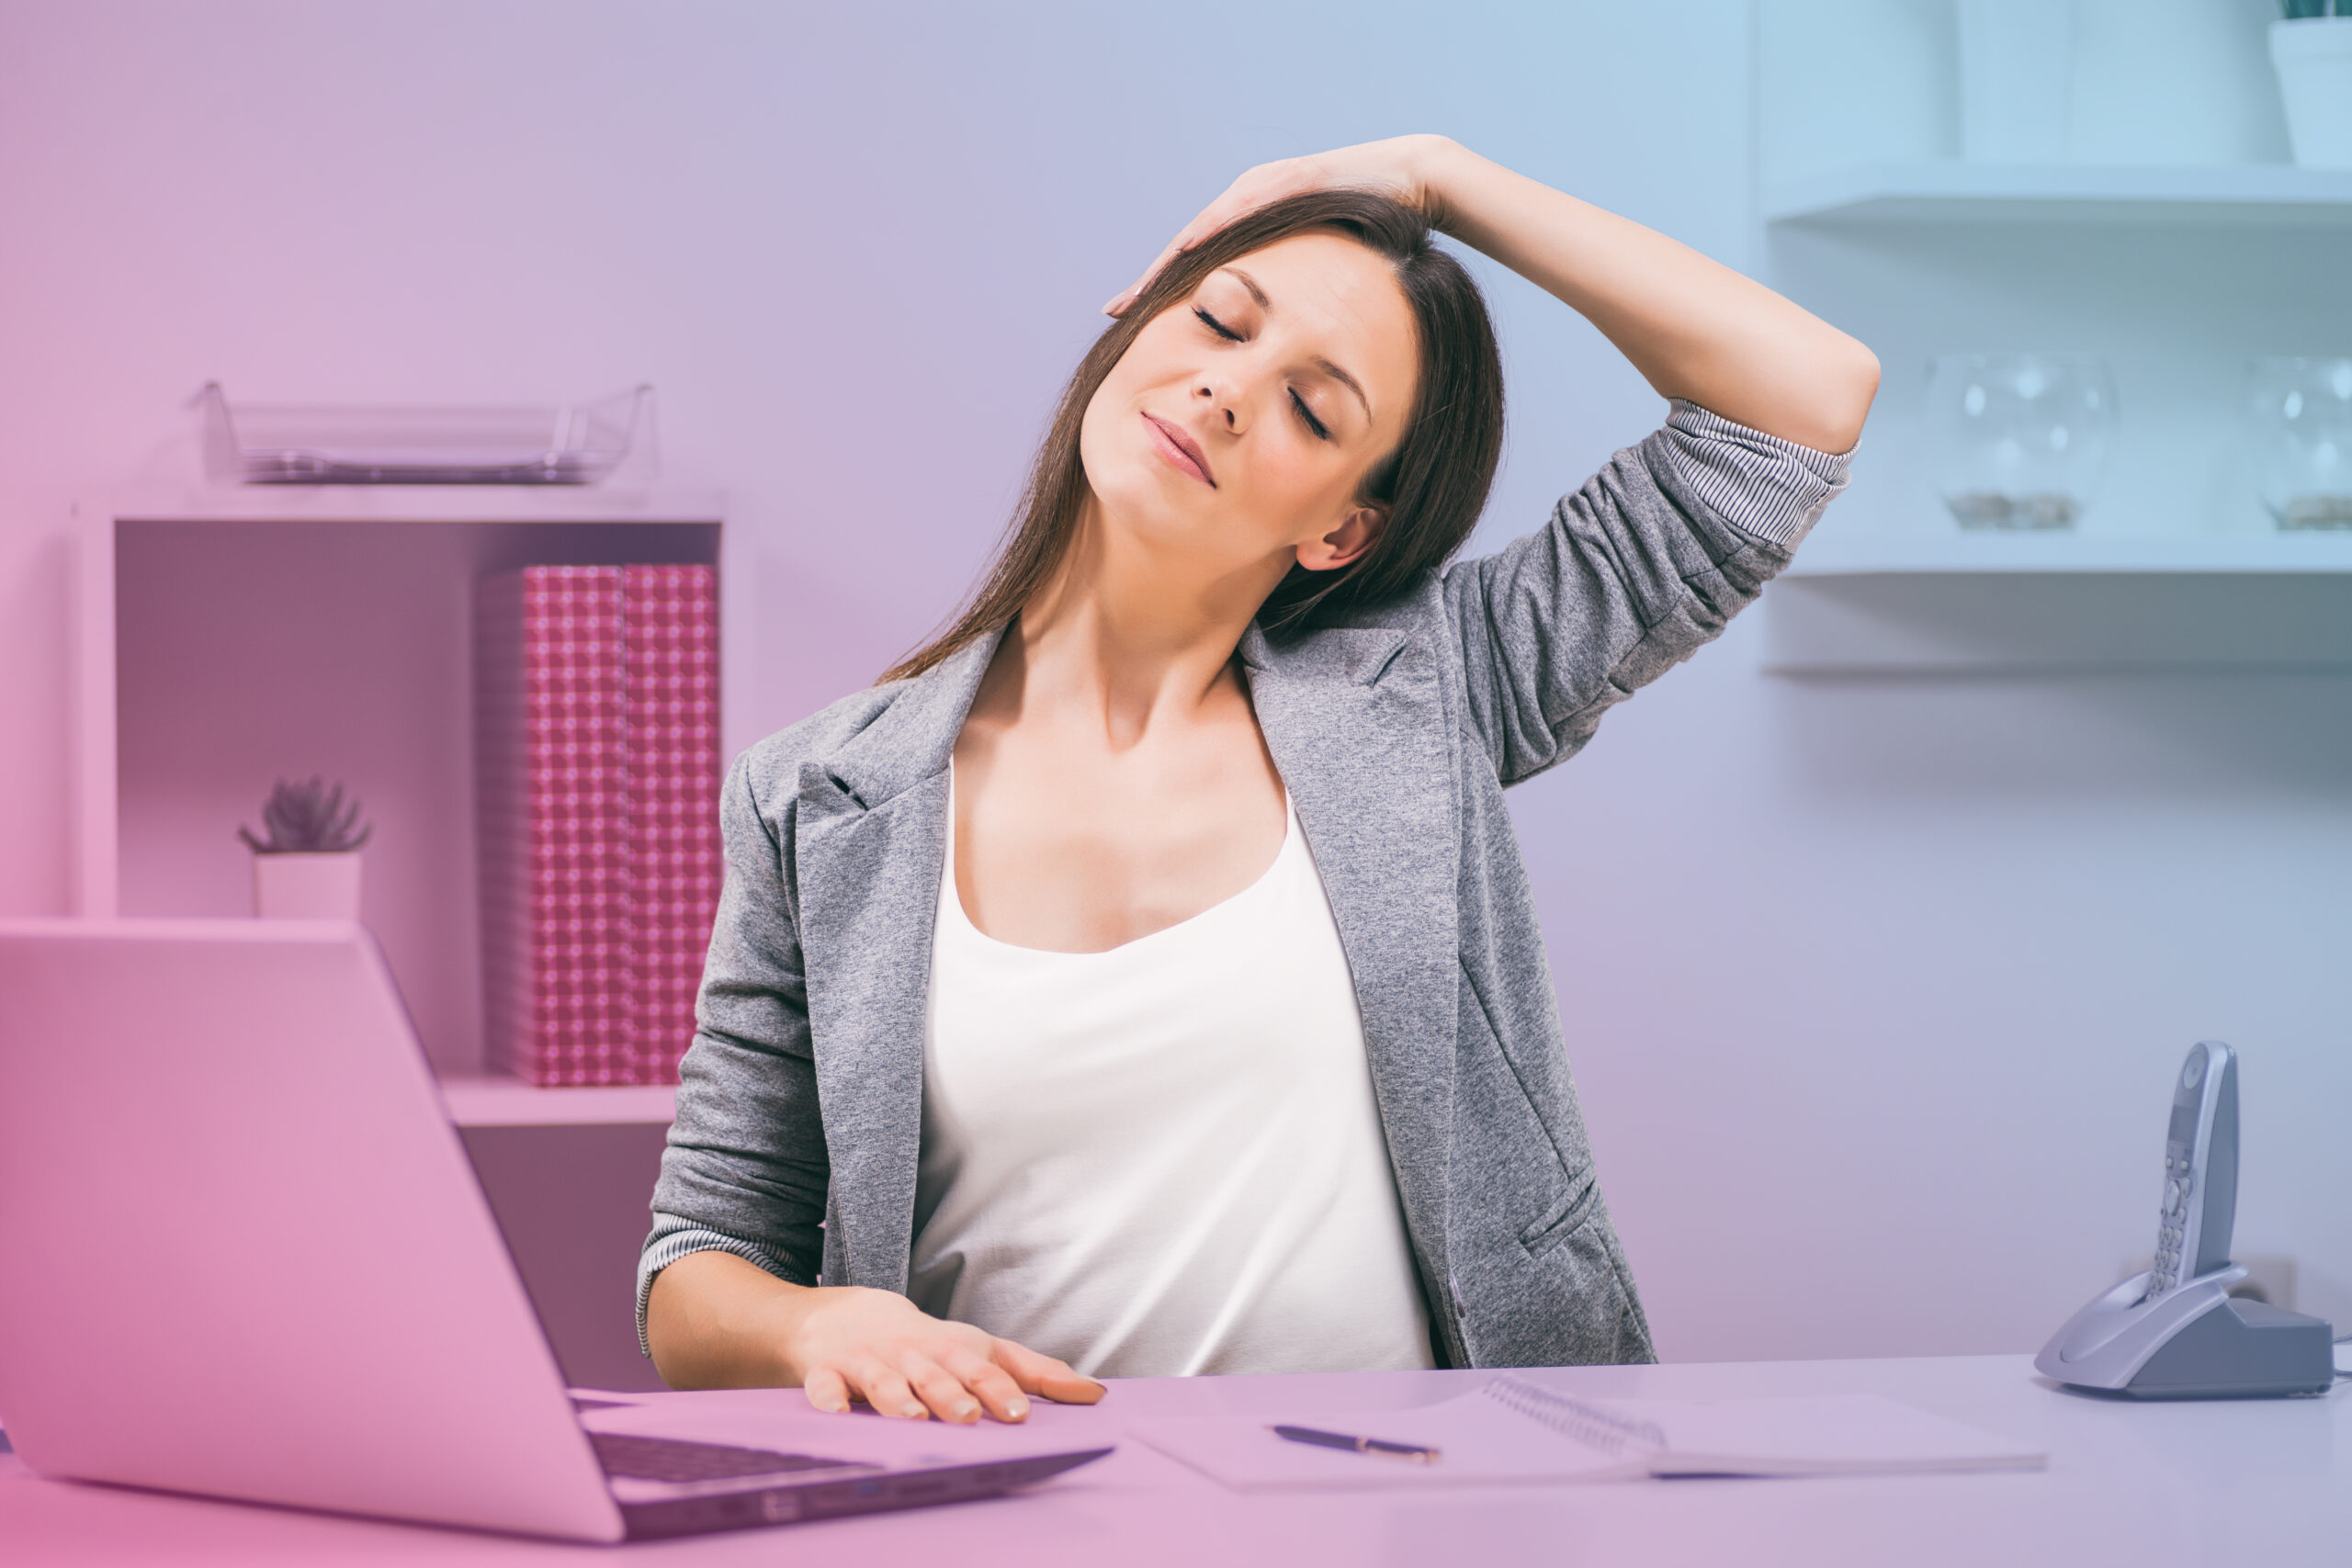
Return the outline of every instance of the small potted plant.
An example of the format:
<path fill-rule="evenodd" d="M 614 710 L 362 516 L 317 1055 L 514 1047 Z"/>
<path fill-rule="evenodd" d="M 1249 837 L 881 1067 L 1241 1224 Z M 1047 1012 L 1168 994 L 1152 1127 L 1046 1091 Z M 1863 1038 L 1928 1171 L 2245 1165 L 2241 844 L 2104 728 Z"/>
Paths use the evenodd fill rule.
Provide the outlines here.
<path fill-rule="evenodd" d="M 359 919 L 362 849 L 373 828 L 359 821 L 360 803 L 345 800 L 343 787 L 314 777 L 300 784 L 279 780 L 262 808 L 266 837 L 259 838 L 241 824 L 236 834 L 253 852 L 255 916 L 266 919 Z"/>
<path fill-rule="evenodd" d="M 2280 87 L 2295 164 L 2305 168 L 2352 170 L 2352 0 L 2282 0 L 2283 19 L 2270 25 L 2269 49 Z"/>

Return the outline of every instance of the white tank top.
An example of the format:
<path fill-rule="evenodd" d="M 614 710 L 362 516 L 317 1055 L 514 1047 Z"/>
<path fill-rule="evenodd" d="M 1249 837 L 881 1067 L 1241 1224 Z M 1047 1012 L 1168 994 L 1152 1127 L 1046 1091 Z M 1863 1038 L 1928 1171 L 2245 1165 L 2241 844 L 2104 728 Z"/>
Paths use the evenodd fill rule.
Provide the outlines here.
<path fill-rule="evenodd" d="M 1358 1005 L 1331 910 L 1292 807 L 1279 855 L 1254 885 L 1198 916 L 1103 953 L 1072 953 L 1021 948 L 989 938 L 968 920 L 956 889 L 952 791 L 949 843 L 940 891 L 926 1018 L 922 1156 L 910 1295 L 923 1310 L 1009 1337 L 1100 1377 L 1419 1369 L 1434 1363 L 1370 1078 Z"/>

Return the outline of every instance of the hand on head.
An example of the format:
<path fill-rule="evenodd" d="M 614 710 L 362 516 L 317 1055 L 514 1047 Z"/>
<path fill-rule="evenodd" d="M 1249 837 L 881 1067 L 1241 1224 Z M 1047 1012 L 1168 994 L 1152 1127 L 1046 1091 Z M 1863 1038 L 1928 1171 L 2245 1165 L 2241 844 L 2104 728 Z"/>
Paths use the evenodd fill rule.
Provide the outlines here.
<path fill-rule="evenodd" d="M 1124 313 L 1170 259 L 1250 211 L 1288 197 L 1323 189 L 1345 188 L 1377 191 L 1428 212 L 1432 203 L 1421 172 L 1424 156 L 1444 139 L 1419 134 L 1340 148 L 1317 154 L 1273 161 L 1248 170 L 1179 231 L 1134 284 L 1106 303 L 1103 312 L 1115 317 Z"/>

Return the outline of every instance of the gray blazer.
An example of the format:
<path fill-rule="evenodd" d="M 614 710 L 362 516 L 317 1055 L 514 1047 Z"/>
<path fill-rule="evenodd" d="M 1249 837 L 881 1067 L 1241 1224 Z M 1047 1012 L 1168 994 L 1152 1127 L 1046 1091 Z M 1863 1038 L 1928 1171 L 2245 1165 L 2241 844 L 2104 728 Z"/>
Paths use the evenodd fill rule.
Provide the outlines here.
<path fill-rule="evenodd" d="M 1546 1365 L 1653 1359 L 1650 1331 L 1594 1174 L 1528 884 L 1500 791 L 1578 750 L 1608 708 L 1712 638 L 1758 593 L 1845 480 L 1845 463 L 1678 403 L 1668 423 L 1558 504 L 1547 526 L 1491 557 L 1458 563 L 1351 623 L 1276 643 L 1253 627 L 1238 648 L 1255 712 L 1323 879 L 1357 988 L 1376 1101 L 1442 1364 Z M 906 1289 L 914 1235 L 930 945 L 944 862 L 949 756 L 995 644 L 989 638 L 919 677 L 860 692 L 750 749 L 732 766 L 720 807 L 729 869 L 639 1271 L 639 1312 L 658 1269 L 692 1250 L 727 1249 L 788 1280 Z"/>

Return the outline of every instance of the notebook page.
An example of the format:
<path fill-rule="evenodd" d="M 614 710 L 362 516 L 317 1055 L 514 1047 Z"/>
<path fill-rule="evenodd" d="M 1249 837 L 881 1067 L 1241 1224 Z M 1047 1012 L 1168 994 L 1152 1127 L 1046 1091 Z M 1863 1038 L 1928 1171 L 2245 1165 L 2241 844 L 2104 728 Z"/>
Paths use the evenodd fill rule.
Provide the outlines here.
<path fill-rule="evenodd" d="M 1594 1401 L 1624 1416 L 1652 1422 L 1664 1432 L 1668 1445 L 1650 1461 L 1653 1474 L 1816 1475 L 2041 1468 L 2046 1454 L 2030 1445 L 1880 1396 L 1854 1395 L 1742 1399 L 1710 1402 L 1620 1400 Z"/>
<path fill-rule="evenodd" d="M 1563 1397 L 1521 1380 L 1504 1378 L 1440 1404 L 1374 1415 L 1253 1417 L 1170 1418 L 1131 1425 L 1127 1435 L 1238 1489 L 1385 1488 L 1631 1479 L 1647 1474 L 1654 1443 L 1626 1422 L 1582 1401 L 1565 1413 L 1551 1407 Z M 1424 1461 L 1319 1447 L 1283 1439 L 1271 1429 L 1275 1421 L 1439 1450 L 1436 1458 Z"/>
<path fill-rule="evenodd" d="M 1439 1450 L 1439 1458 L 1424 1462 L 1295 1443 L 1275 1436 L 1267 1418 L 1225 1417 L 1148 1421 L 1127 1428 L 1134 1438 L 1236 1489 L 1389 1488 L 1614 1480 L 1654 1475 L 1790 1476 L 2041 1468 L 2047 1456 L 2029 1445 L 1887 1399 L 1865 1395 L 1690 1401 L 1583 1399 L 1505 1373 L 1473 1392 L 1436 1405 L 1366 1416 L 1274 1417 L 1318 1429 Z"/>

